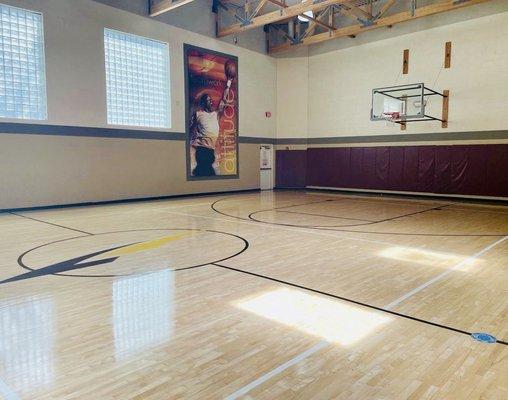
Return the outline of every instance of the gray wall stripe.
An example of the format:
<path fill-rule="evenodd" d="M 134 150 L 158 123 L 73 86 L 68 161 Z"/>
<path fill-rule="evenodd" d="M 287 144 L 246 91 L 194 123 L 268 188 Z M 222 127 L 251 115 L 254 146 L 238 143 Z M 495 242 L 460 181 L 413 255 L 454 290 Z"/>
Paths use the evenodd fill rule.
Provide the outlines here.
<path fill-rule="evenodd" d="M 186 137 L 184 132 L 179 132 L 159 131 L 116 128 L 86 127 L 39 124 L 13 123 L 0 122 L 0 134 L 20 134 L 61 136 L 82 137 L 117 138 L 135 139 L 156 140 L 165 140 L 184 141 Z M 274 144 L 276 139 L 270 138 L 246 137 L 240 136 L 240 143 L 251 143 Z"/>
<path fill-rule="evenodd" d="M 68 126 L 39 124 L 11 123 L 0 123 L 0 133 L 11 134 L 49 135 L 62 136 L 87 137 L 121 138 L 136 139 L 163 140 L 185 140 L 185 134 L 180 132 L 173 132 L 155 131 L 128 129 L 89 127 Z"/>
<path fill-rule="evenodd" d="M 306 145 L 310 143 L 311 142 L 307 139 L 303 138 L 286 138 L 282 139 L 277 139 L 276 145 Z"/>
<path fill-rule="evenodd" d="M 250 137 L 240 136 L 240 143 L 267 144 L 276 144 L 277 140 L 274 138 L 268 138 Z"/>
<path fill-rule="evenodd" d="M 468 140 L 491 140 L 508 139 L 508 130 L 496 130 L 493 131 L 453 132 L 414 134 L 380 135 L 356 136 L 348 136 L 305 139 L 301 138 L 278 139 L 276 143 L 279 145 L 290 144 L 296 145 L 297 144 L 337 144 L 360 143 L 379 143 L 402 142 L 435 141 Z"/>
<path fill-rule="evenodd" d="M 290 145 L 337 144 L 360 143 L 382 143 L 432 141 L 471 140 L 493 140 L 508 139 L 508 130 L 494 130 L 492 131 L 450 132 L 419 134 L 378 135 L 358 136 L 349 136 L 314 138 L 309 139 L 303 138 L 292 138 L 282 139 L 241 136 L 238 140 L 242 143 Z M 185 141 L 185 133 L 181 132 L 158 131 L 115 128 L 84 127 L 55 125 L 0 122 L 0 133 L 9 134 L 49 135 L 62 136 L 114 138 L 157 140 L 168 140 Z"/>

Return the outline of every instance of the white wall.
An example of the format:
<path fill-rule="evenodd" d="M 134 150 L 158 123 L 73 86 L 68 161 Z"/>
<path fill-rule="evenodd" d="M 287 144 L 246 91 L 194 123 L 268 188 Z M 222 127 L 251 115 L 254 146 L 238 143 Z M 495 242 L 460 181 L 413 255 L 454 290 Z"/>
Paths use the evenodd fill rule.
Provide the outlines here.
<path fill-rule="evenodd" d="M 288 120 L 304 121 L 301 108 L 295 107 L 295 87 L 305 83 L 304 76 L 308 74 L 308 138 L 347 136 L 357 136 L 444 132 L 464 132 L 508 129 L 506 114 L 508 83 L 508 49 L 506 39 L 508 35 L 508 11 L 444 26 L 321 54 L 312 55 L 308 58 L 308 71 L 305 71 L 307 64 L 296 59 L 283 59 L 278 61 L 278 117 L 277 136 L 281 138 L 290 137 L 303 137 L 301 130 L 296 130 Z M 448 129 L 442 130 L 439 122 L 424 122 L 409 124 L 406 132 L 401 132 L 399 126 L 386 126 L 384 122 L 370 122 L 371 92 L 373 88 L 424 81 L 429 87 L 440 90 L 447 89 L 451 91 Z M 444 54 L 444 43 L 452 40 L 452 69 L 442 69 Z M 401 75 L 403 51 L 410 48 L 409 75 Z M 279 79 L 282 74 L 286 74 L 292 78 Z M 440 104 L 436 104 L 436 111 L 440 115 Z"/>
<path fill-rule="evenodd" d="M 3 3 L 43 13 L 44 21 L 48 106 L 49 119 L 45 121 L 12 120 L 2 119 L 1 122 L 31 123 L 85 127 L 113 127 L 107 125 L 103 33 L 105 27 L 140 35 L 169 43 L 171 62 L 170 73 L 171 77 L 172 129 L 157 131 L 185 132 L 185 117 L 183 44 L 187 43 L 235 55 L 239 57 L 240 136 L 275 138 L 277 118 L 265 118 L 265 111 L 276 112 L 276 60 L 268 56 L 178 28 L 89 0 L 0 0 Z M 185 141 L 181 140 L 158 140 L 99 137 L 78 137 L 55 135 L 40 135 L 3 133 L 0 129 L 0 209 L 77 203 L 259 188 L 259 148 L 257 144 L 239 143 L 239 179 L 200 181 L 186 181 Z M 132 128 L 142 130 L 158 129 Z"/>
<path fill-rule="evenodd" d="M 277 58 L 277 138 L 303 138 L 307 137 L 308 131 L 308 102 L 309 94 L 308 90 L 309 84 L 309 61 L 308 57 L 300 57 L 296 58 Z"/>
<path fill-rule="evenodd" d="M 169 43 L 171 62 L 171 72 L 172 127 L 170 131 L 182 133 L 185 129 L 183 42 L 239 56 L 240 136 L 275 137 L 276 125 L 275 118 L 265 118 L 265 111 L 276 111 L 276 61 L 268 56 L 178 28 L 89 0 L 1 0 L 5 4 L 41 12 L 44 17 L 47 86 L 49 119 L 43 123 L 63 125 L 107 127 L 106 108 L 103 32 L 105 27 L 143 36 Z M 27 122 L 18 120 L 12 122 Z"/>
<path fill-rule="evenodd" d="M 0 135 L 0 209 L 4 209 L 56 205 L 198 193 L 251 189 L 259 189 L 259 146 L 255 144 L 239 144 L 240 174 L 238 179 L 198 181 L 186 181 L 185 141 L 151 140 L 59 136 L 31 135 Z"/>

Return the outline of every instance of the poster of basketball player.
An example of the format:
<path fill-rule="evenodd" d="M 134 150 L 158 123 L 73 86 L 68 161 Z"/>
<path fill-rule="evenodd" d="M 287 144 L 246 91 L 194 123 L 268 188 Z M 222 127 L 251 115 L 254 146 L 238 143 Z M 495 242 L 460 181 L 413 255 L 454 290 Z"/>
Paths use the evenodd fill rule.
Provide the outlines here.
<path fill-rule="evenodd" d="M 238 73 L 237 69 L 238 63 L 237 57 L 185 44 L 184 48 L 186 95 L 187 170 L 188 180 L 238 178 Z"/>

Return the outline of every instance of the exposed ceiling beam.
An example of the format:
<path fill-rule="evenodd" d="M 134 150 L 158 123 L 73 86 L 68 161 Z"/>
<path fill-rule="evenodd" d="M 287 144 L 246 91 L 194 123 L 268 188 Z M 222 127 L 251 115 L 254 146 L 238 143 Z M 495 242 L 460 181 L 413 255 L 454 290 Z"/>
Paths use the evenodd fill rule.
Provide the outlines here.
<path fill-rule="evenodd" d="M 175 9 L 179 7 L 194 1 L 195 0 L 174 0 L 176 1 L 168 0 L 163 0 L 159 2 L 151 5 L 150 10 L 150 16 L 153 17 L 157 16 Z"/>
<path fill-rule="evenodd" d="M 335 7 L 335 13 L 344 15 L 351 18 L 355 21 L 362 21 L 362 20 L 366 21 L 372 18 L 372 16 L 367 14 L 366 12 L 357 7 L 350 4 L 346 4 L 339 6 Z"/>
<path fill-rule="evenodd" d="M 383 17 L 386 12 L 399 0 L 390 0 L 385 3 L 376 17 L 379 18 Z"/>
<path fill-rule="evenodd" d="M 261 0 L 255 9 L 252 15 L 251 14 L 251 18 L 253 18 L 258 15 L 258 14 L 266 4 L 269 1 L 267 0 Z"/>
<path fill-rule="evenodd" d="M 304 14 L 303 17 L 310 20 L 314 23 L 319 25 L 325 28 L 330 30 L 334 30 L 336 28 L 330 24 L 326 23 L 322 21 L 317 18 L 311 17 Z"/>
<path fill-rule="evenodd" d="M 373 6 L 372 1 L 369 1 L 366 5 L 362 7 L 363 10 L 371 17 L 372 17 L 373 11 Z"/>
<path fill-rule="evenodd" d="M 304 13 L 304 12 L 311 11 L 315 12 L 334 4 L 340 4 L 348 2 L 352 0 L 325 0 L 318 3 L 314 3 L 313 0 L 308 0 L 301 3 L 278 10 L 254 17 L 248 24 L 237 23 L 225 28 L 219 29 L 217 37 L 222 37 L 238 33 L 260 26 L 277 22 L 291 17 L 295 17 Z"/>
<path fill-rule="evenodd" d="M 314 17 L 303 14 L 298 15 L 308 20 L 310 20 L 317 24 L 322 26 L 327 29 L 334 29 L 334 27 L 323 22 Z M 280 7 L 285 9 L 289 7 L 285 3 L 278 0 L 267 0 L 274 4 Z"/>
<path fill-rule="evenodd" d="M 288 7 L 286 3 L 284 2 L 286 1 L 272 0 L 268 0 L 272 3 L 282 8 L 286 8 Z"/>
<path fill-rule="evenodd" d="M 324 24 L 333 28 L 330 29 L 335 29 L 333 26 L 333 14 L 331 11 L 331 7 L 326 8 L 328 9 L 323 10 L 318 14 L 316 15 L 315 20 L 312 21 L 307 28 L 302 37 L 302 39 L 309 36 L 313 35 L 317 26 L 326 14 L 328 14 L 328 24 Z M 332 18 L 329 17 L 332 16 Z"/>
<path fill-rule="evenodd" d="M 345 37 L 352 35 L 356 35 L 362 32 L 411 20 L 453 10 L 491 1 L 492 0 L 444 0 L 436 3 L 421 7 L 415 9 L 413 16 L 410 11 L 402 12 L 378 19 L 371 25 L 356 24 L 340 28 L 330 32 L 320 33 L 306 38 L 297 44 L 286 43 L 274 46 L 269 49 L 269 53 L 275 53 L 302 46 L 314 44 L 336 38 Z"/>

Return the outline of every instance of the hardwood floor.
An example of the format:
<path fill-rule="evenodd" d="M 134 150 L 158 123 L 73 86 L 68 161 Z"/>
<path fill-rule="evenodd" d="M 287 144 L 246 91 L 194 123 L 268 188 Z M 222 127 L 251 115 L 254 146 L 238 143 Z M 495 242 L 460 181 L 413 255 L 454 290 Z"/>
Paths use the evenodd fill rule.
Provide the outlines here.
<path fill-rule="evenodd" d="M 508 399 L 508 206 L 443 200 L 282 191 L 194 197 L 155 201 L 29 211 L 0 214 L 0 396 L 7 400 L 28 399 L 327 399 Z M 499 340 L 492 344 L 477 342 L 469 334 L 485 331 Z"/>

